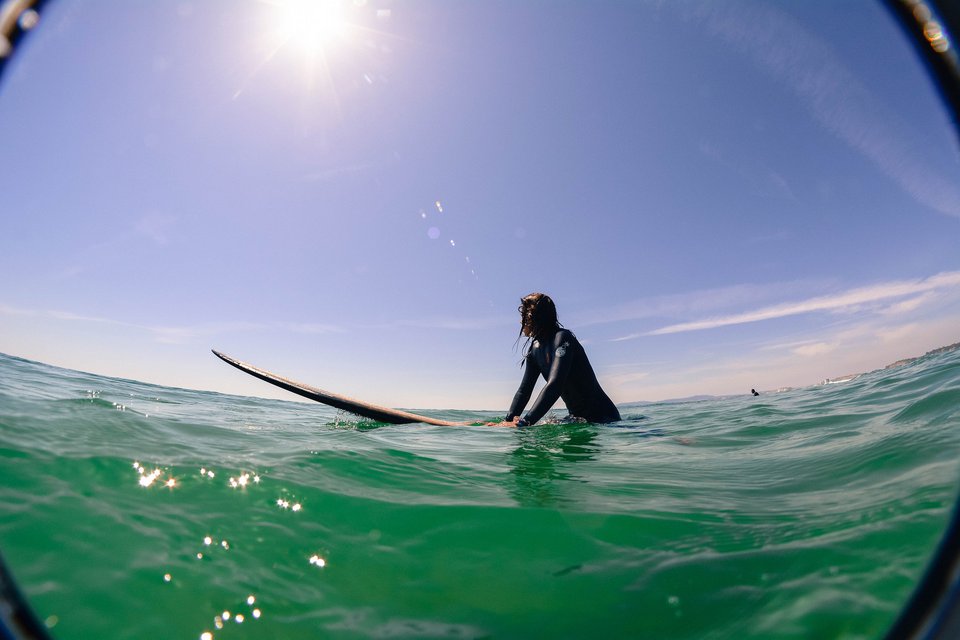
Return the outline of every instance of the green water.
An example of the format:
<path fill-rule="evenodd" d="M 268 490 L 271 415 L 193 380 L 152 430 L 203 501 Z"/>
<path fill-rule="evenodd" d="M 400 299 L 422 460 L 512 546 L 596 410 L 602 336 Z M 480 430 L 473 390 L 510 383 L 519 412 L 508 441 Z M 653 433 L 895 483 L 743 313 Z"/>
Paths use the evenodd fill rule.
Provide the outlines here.
<path fill-rule="evenodd" d="M 101 377 L 0 355 L 0 547 L 39 616 L 57 638 L 238 638 L 869 638 L 881 636 L 909 595 L 945 525 L 960 476 L 960 351 L 925 358 L 904 367 L 867 374 L 850 382 L 753 397 L 621 407 L 622 426 L 547 425 L 520 431 L 488 427 L 380 426 L 355 422 L 320 405 L 236 397 Z M 432 412 L 448 420 L 474 418 L 465 412 Z"/>

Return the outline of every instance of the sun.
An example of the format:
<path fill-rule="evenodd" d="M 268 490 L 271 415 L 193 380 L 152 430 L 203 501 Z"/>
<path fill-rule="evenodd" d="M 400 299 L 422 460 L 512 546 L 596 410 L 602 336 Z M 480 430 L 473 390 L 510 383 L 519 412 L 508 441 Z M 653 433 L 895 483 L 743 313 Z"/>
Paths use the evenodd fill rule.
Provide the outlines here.
<path fill-rule="evenodd" d="M 233 94 L 234 101 L 245 93 L 252 79 L 266 67 L 271 66 L 276 70 L 301 68 L 303 85 L 313 94 L 317 89 L 337 99 L 334 77 L 346 73 L 358 64 L 356 55 L 360 39 L 367 41 L 379 32 L 363 26 L 362 17 L 371 13 L 366 7 L 368 0 L 254 0 L 259 7 L 257 24 L 259 32 L 250 50 L 254 56 L 252 67 Z M 282 61 L 280 65 L 273 64 Z"/>
<path fill-rule="evenodd" d="M 350 29 L 341 0 L 287 0 L 275 3 L 278 10 L 277 17 L 277 35 L 283 44 L 297 47 L 308 53 L 316 53 L 343 40 L 348 36 Z"/>

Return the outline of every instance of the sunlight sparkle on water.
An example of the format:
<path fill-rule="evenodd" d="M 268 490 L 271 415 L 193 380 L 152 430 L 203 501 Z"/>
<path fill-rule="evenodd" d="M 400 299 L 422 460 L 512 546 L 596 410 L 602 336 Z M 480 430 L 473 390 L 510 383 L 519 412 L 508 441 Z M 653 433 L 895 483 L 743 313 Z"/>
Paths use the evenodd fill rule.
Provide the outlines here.
<path fill-rule="evenodd" d="M 310 564 L 314 565 L 320 568 L 324 568 L 326 564 L 325 559 L 315 554 L 309 558 Z"/>
<path fill-rule="evenodd" d="M 287 500 L 279 497 L 276 501 L 277 506 L 284 510 L 288 509 L 294 512 L 298 512 L 302 510 L 302 503 L 292 503 Z"/>
<path fill-rule="evenodd" d="M 251 477 L 249 473 L 243 473 L 237 478 L 231 477 L 229 480 L 229 485 L 233 488 L 245 488 L 249 483 Z M 259 476 L 254 476 L 254 482 L 259 484 Z"/>
<path fill-rule="evenodd" d="M 142 467 L 138 470 L 140 473 L 139 484 L 144 487 L 148 487 L 152 485 L 161 474 L 161 472 L 159 469 L 155 469 L 148 474 L 144 473 Z"/>

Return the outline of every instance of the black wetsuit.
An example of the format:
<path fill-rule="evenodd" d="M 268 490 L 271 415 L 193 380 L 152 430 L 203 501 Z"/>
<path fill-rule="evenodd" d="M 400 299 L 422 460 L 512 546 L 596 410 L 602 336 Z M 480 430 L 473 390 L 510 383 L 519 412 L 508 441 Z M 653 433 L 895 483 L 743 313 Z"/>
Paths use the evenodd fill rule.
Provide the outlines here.
<path fill-rule="evenodd" d="M 523 378 L 506 418 L 509 422 L 521 414 L 532 394 L 538 375 L 542 375 L 547 382 L 523 420 L 526 424 L 535 424 L 561 397 L 572 416 L 582 418 L 594 423 L 618 422 L 621 418 L 616 407 L 601 388 L 584 350 L 572 332 L 560 328 L 553 336 L 535 341 L 525 358 Z"/>

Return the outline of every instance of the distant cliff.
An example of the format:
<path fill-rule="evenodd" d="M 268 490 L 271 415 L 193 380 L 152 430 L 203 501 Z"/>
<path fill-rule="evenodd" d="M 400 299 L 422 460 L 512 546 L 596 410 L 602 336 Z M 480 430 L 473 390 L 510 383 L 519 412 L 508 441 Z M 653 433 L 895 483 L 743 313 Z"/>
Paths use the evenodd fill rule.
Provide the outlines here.
<path fill-rule="evenodd" d="M 884 369 L 890 369 L 907 365 L 920 359 L 921 358 L 937 354 L 960 350 L 960 342 L 928 351 L 922 356 L 913 357 L 899 360 L 885 366 Z M 863 373 L 858 373 L 854 374 L 849 374 L 833 378 L 828 378 L 820 382 L 821 385 L 840 383 L 849 381 L 864 375 Z"/>
<path fill-rule="evenodd" d="M 960 349 L 960 341 L 947 346 L 945 346 L 929 351 L 922 356 L 915 357 L 899 360 L 884 367 L 884 369 L 891 369 L 909 364 L 923 357 L 954 351 Z"/>

